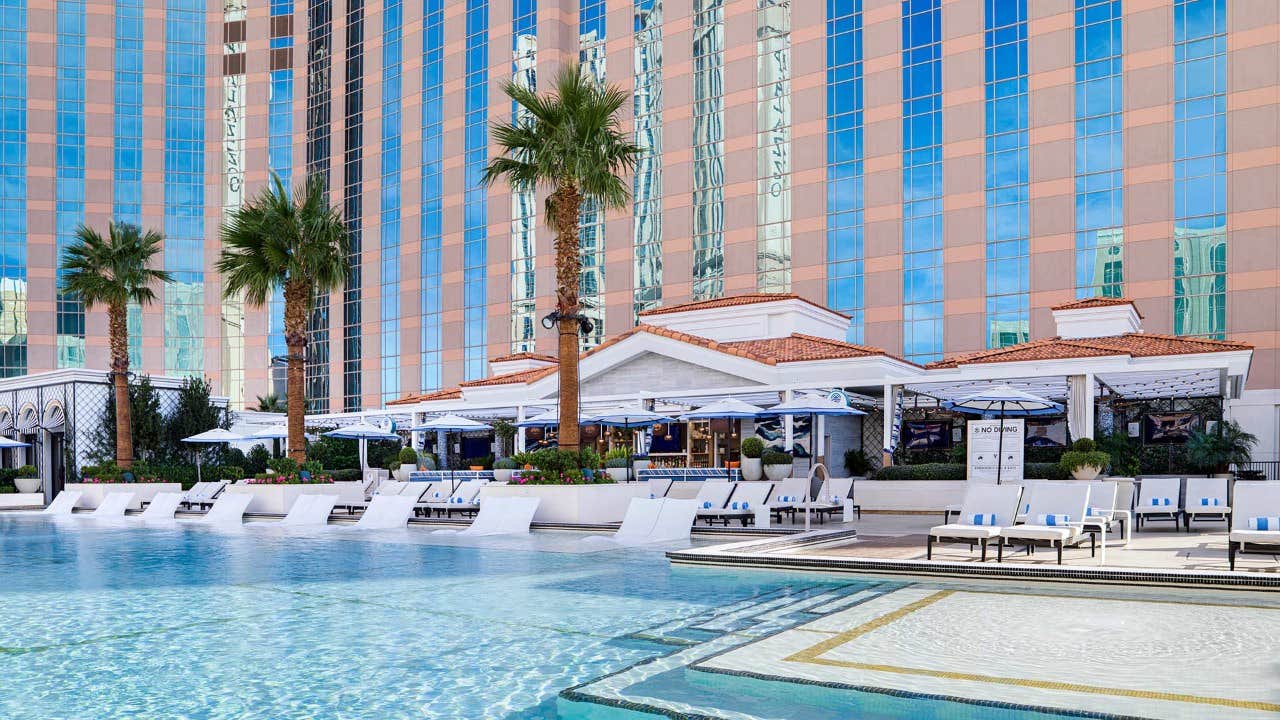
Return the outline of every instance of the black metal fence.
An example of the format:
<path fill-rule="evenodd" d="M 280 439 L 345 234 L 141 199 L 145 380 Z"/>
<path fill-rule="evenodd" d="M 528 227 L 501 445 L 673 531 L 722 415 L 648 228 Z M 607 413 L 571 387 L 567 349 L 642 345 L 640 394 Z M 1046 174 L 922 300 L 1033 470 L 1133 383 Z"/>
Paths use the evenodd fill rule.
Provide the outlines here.
<path fill-rule="evenodd" d="M 1238 474 L 1246 473 L 1245 477 L 1252 476 L 1256 478 L 1259 473 L 1262 479 L 1275 481 L 1280 480 L 1280 461 L 1257 461 L 1241 464 L 1233 464 L 1232 470 Z"/>

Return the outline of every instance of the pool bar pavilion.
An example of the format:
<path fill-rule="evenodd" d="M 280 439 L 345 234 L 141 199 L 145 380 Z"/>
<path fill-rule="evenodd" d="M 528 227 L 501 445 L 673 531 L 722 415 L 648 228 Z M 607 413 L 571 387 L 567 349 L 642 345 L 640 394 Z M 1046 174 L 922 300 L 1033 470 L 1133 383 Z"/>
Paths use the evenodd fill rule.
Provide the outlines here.
<path fill-rule="evenodd" d="M 966 416 L 943 409 L 943 403 L 993 385 L 1006 385 L 1061 403 L 1062 414 L 1028 421 L 1027 435 L 1030 446 L 1059 447 L 1077 439 L 1122 431 L 1168 454 L 1184 431 L 1230 417 L 1247 379 L 1253 349 L 1245 343 L 1145 333 L 1138 308 L 1130 300 L 1095 298 L 1054 307 L 1057 336 L 953 357 L 921 366 L 876 348 L 845 341 L 849 317 L 790 294 L 747 294 L 642 312 L 639 325 L 582 354 L 580 363 L 583 440 L 602 451 L 620 446 L 638 454 L 637 466 L 673 478 L 737 477 L 742 439 L 752 436 L 795 455 L 792 474 L 803 477 L 814 462 L 822 462 L 833 476 L 846 476 L 845 452 L 862 450 L 872 470 L 888 464 L 935 461 L 962 438 Z M 505 420 L 521 427 L 514 440 L 515 451 L 554 445 L 558 372 L 554 357 L 524 352 L 492 360 L 490 377 L 390 402 L 380 413 L 406 429 L 448 412 L 482 421 Z M 726 399 L 765 408 L 813 395 L 850 406 L 861 414 L 678 420 L 689 412 Z M 892 510 L 935 509 L 957 500 L 961 484 L 916 483 L 906 492 L 898 482 L 859 484 L 863 506 Z M 645 409 L 675 420 L 633 430 L 593 424 L 592 416 L 619 408 Z M 1275 454 L 1274 416 L 1248 415 L 1246 428 L 1261 438 L 1260 452 Z M 452 438 L 452 450 L 475 453 L 494 444 L 491 432 Z M 308 424 L 337 425 L 357 421 L 358 415 L 309 416 Z M 413 433 L 413 446 L 434 448 L 441 439 Z"/>

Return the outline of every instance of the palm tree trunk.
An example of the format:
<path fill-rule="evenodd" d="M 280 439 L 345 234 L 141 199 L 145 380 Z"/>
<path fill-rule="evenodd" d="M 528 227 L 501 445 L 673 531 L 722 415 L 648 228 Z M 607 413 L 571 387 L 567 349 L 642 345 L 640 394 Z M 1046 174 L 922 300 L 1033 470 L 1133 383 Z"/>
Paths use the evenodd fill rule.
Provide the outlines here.
<path fill-rule="evenodd" d="M 559 448 L 569 451 L 577 451 L 580 443 L 579 412 L 579 321 L 571 317 L 579 312 L 579 291 L 581 268 L 580 243 L 578 226 L 583 196 L 575 186 L 560 186 L 549 199 L 551 219 L 556 231 L 555 248 L 555 260 L 557 283 L 557 310 L 562 316 L 558 323 L 559 399 Z"/>
<path fill-rule="evenodd" d="M 307 340 L 307 314 L 312 291 L 309 282 L 291 279 L 284 287 L 285 315 L 285 339 L 288 350 L 286 391 L 289 456 L 301 464 L 306 460 L 304 425 L 306 396 L 305 391 L 305 356 Z"/>
<path fill-rule="evenodd" d="M 123 469 L 131 467 L 134 457 L 131 421 L 131 403 L 129 395 L 128 380 L 129 363 L 127 313 L 126 306 L 122 304 L 111 304 L 108 309 L 112 378 L 115 402 L 116 440 L 116 464 Z"/>

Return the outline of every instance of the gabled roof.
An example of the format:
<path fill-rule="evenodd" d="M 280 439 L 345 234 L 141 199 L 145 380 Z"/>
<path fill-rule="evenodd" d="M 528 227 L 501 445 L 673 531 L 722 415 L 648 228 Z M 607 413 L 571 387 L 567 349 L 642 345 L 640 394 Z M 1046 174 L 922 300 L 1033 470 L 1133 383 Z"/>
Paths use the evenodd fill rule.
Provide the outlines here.
<path fill-rule="evenodd" d="M 1136 305 L 1133 300 L 1122 297 L 1117 298 L 1109 297 L 1094 297 L 1077 300 L 1051 307 L 1051 311 L 1059 311 L 1083 309 L 1129 305 L 1133 306 L 1140 319 L 1144 316 L 1137 310 Z"/>
<path fill-rule="evenodd" d="M 877 356 L 889 356 L 886 352 L 879 348 L 854 344 L 822 337 L 799 333 L 794 333 L 786 337 L 731 342 L 720 344 L 744 351 L 754 358 L 769 364 Z"/>
<path fill-rule="evenodd" d="M 959 355 L 928 364 L 927 369 L 953 368 L 963 365 L 986 363 L 1049 360 L 1112 356 L 1150 357 L 1250 350 L 1254 347 L 1245 343 L 1147 333 L 1128 333 L 1116 336 L 1078 339 L 1049 338 L 988 350 Z"/>
<path fill-rule="evenodd" d="M 672 313 L 748 305 L 786 300 L 798 300 L 831 313 L 845 317 L 850 317 L 826 307 L 793 293 L 747 293 L 742 294 L 680 304 L 652 308 L 639 313 L 639 317 L 645 317 Z"/>
<path fill-rule="evenodd" d="M 521 360 L 533 360 L 553 363 L 557 362 L 557 358 L 550 355 L 532 352 L 521 352 L 490 359 L 491 363 L 511 362 Z"/>
<path fill-rule="evenodd" d="M 460 388 L 476 387 L 496 385 L 529 383 L 555 373 L 558 368 L 558 363 L 542 367 L 523 370 L 491 376 L 487 378 L 460 383 Z"/>

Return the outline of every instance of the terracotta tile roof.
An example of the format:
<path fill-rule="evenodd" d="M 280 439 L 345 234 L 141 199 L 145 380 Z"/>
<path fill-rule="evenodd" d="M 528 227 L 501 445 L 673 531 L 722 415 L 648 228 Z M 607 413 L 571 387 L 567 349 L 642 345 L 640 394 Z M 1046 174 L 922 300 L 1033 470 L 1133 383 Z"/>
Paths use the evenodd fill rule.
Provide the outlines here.
<path fill-rule="evenodd" d="M 385 405 L 406 405 L 429 401 L 459 399 L 461 398 L 461 388 L 450 388 L 422 394 L 411 394 L 407 396 L 396 400 L 388 401 Z"/>
<path fill-rule="evenodd" d="M 1048 338 L 995 349 L 959 355 L 928 364 L 927 369 L 952 368 L 962 365 L 983 363 L 1010 362 L 1116 356 L 1145 357 L 1251 350 L 1253 346 L 1245 343 L 1147 333 L 1129 333 L 1117 336 L 1081 339 Z"/>
<path fill-rule="evenodd" d="M 821 309 L 844 317 L 848 316 L 826 307 L 793 293 L 747 293 L 742 294 L 680 304 L 653 308 L 639 313 L 639 317 L 644 317 L 679 312 L 749 305 L 774 301 L 796 299 Z"/>
<path fill-rule="evenodd" d="M 1136 304 L 1133 300 L 1122 297 L 1118 298 L 1106 297 L 1094 297 L 1077 300 L 1051 307 L 1052 311 L 1083 309 L 1127 305 L 1132 305 L 1137 314 L 1141 319 L 1142 315 L 1137 309 Z"/>
<path fill-rule="evenodd" d="M 496 375 L 483 379 L 464 382 L 459 385 L 463 388 L 510 384 L 516 384 L 529 383 L 553 374 L 559 366 L 554 364 L 549 366 L 518 371 Z"/>
<path fill-rule="evenodd" d="M 490 362 L 507 362 L 521 360 L 534 360 L 553 363 L 557 362 L 557 358 L 553 356 L 545 354 L 530 352 L 520 352 L 491 359 Z"/>
<path fill-rule="evenodd" d="M 723 344 L 745 351 L 755 357 L 770 360 L 774 363 L 784 363 L 888 355 L 882 349 L 799 333 L 794 333 L 788 337 L 732 342 Z"/>

